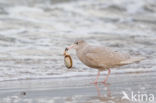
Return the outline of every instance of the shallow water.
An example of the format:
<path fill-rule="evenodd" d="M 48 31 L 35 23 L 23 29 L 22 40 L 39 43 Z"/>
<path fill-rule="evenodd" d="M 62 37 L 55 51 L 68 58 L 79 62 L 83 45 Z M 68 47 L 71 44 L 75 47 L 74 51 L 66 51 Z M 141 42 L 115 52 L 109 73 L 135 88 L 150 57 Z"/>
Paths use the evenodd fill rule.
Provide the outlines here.
<path fill-rule="evenodd" d="M 147 57 L 147 59 L 137 64 L 133 64 L 119 68 L 113 69 L 112 74 L 119 73 L 133 73 L 156 72 L 156 5 L 156 1 L 154 0 L 99 0 L 95 2 L 95 0 L 46 0 L 28 0 L 12 0 L 8 1 L 4 0 L 0 0 L 0 81 L 11 80 L 27 79 L 46 78 L 52 78 L 69 77 L 83 75 L 81 76 L 92 75 L 96 75 L 96 70 L 91 69 L 83 65 L 78 59 L 75 55 L 74 49 L 70 53 L 74 61 L 74 66 L 72 70 L 67 70 L 64 65 L 63 58 L 63 54 L 65 47 L 73 43 L 75 39 L 80 38 L 84 39 L 91 44 L 108 46 L 121 51 L 129 53 L 133 55 L 141 55 Z"/>
<path fill-rule="evenodd" d="M 89 83 L 90 82 L 95 78 L 94 76 L 78 77 L 80 78 L 75 77 L 71 78 L 45 79 L 35 80 L 28 80 L 8 81 L 0 82 L 0 100 L 2 103 L 155 103 L 155 101 L 149 100 L 148 96 L 146 101 L 144 98 L 144 102 L 141 98 L 139 102 L 138 96 L 143 94 L 150 95 L 156 95 L 155 87 L 154 86 L 156 83 L 155 79 L 156 79 L 155 73 L 134 73 L 132 74 L 116 74 L 115 76 L 111 75 L 107 84 L 103 84 L 99 83 L 98 85 L 94 85 Z M 123 99 L 123 92 L 127 93 L 127 94 L 130 99 L 131 100 Z M 132 93 L 133 93 L 137 95 L 136 97 L 136 101 L 132 99 L 131 94 Z M 101 80 L 104 78 L 102 77 L 99 79 Z"/>

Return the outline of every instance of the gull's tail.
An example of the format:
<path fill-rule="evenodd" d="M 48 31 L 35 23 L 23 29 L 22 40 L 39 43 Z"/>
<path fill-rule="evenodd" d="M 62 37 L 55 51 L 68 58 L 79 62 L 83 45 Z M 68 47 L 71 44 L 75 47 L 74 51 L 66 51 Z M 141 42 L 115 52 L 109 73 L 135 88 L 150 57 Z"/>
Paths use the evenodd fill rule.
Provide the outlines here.
<path fill-rule="evenodd" d="M 132 57 L 124 61 L 122 61 L 119 63 L 124 65 L 125 64 L 129 64 L 137 62 L 141 62 L 140 61 L 145 59 L 145 57 Z"/>

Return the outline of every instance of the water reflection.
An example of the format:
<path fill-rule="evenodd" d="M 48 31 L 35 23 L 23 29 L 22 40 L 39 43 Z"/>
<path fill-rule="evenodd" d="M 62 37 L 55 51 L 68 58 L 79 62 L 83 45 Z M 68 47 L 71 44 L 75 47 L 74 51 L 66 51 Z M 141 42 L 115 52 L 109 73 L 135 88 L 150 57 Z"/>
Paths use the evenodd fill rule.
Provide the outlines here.
<path fill-rule="evenodd" d="M 101 92 L 102 92 L 102 88 L 105 88 L 106 86 L 106 91 L 107 97 L 111 97 L 111 92 L 109 86 L 110 88 L 110 84 L 106 83 L 102 85 L 104 86 L 101 88 L 99 88 L 99 84 L 95 84 L 96 89 L 97 91 L 98 97 L 102 97 Z"/>
<path fill-rule="evenodd" d="M 107 102 L 106 103 L 108 102 L 117 103 L 133 103 L 130 101 L 126 100 L 122 100 L 121 97 L 111 95 L 113 94 L 110 88 L 111 84 L 107 83 L 103 84 L 102 85 L 100 84 L 95 84 L 95 87 L 97 91 L 97 99 L 101 102 L 105 102 L 103 103 Z"/>

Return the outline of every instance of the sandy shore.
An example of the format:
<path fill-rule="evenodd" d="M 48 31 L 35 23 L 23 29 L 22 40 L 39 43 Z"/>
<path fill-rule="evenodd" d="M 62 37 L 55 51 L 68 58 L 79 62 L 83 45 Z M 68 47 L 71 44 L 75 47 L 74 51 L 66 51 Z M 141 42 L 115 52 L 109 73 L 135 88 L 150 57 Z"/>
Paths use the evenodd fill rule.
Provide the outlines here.
<path fill-rule="evenodd" d="M 130 97 L 132 92 L 136 94 L 137 96 L 143 94 L 147 94 L 148 98 L 149 97 L 151 93 L 152 95 L 156 96 L 156 86 L 155 88 L 156 82 L 156 77 L 155 72 L 149 72 L 145 73 L 138 73 L 116 74 L 112 74 L 109 79 L 108 84 L 102 84 L 94 85 L 89 83 L 96 78 L 93 76 L 65 78 L 56 78 L 46 79 L 28 80 L 10 81 L 0 82 L 0 99 L 1 103 L 96 103 L 128 103 L 134 102 L 128 100 L 122 99 L 123 95 L 123 92 L 126 92 Z M 140 102 L 143 103 L 153 103 L 155 102 L 146 101 L 144 102 Z M 101 76 L 100 80 L 102 80 L 104 76 Z M 139 101 L 136 101 L 136 103 L 139 103 Z"/>

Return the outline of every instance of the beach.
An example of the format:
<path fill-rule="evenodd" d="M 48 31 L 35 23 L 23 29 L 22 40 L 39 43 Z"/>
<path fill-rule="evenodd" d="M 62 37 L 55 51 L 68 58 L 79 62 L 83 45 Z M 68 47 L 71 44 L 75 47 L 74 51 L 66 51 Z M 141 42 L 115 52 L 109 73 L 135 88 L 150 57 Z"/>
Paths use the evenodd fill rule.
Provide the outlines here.
<path fill-rule="evenodd" d="M 148 98 L 147 101 L 142 101 L 140 98 L 140 102 L 137 95 L 136 97 L 136 101 L 134 100 L 128 101 L 130 100 L 122 99 L 123 95 L 123 92 L 126 92 L 130 97 L 132 92 L 136 95 L 148 94 L 147 95 L 149 99 L 150 95 L 151 94 L 156 95 L 156 86 L 155 88 L 156 80 L 155 73 L 147 72 L 143 72 L 145 73 L 140 73 L 114 74 L 110 76 L 108 84 L 104 84 L 100 83 L 96 85 L 90 83 L 95 79 L 94 76 L 90 76 L 78 77 L 47 79 L 27 80 L 13 81 L 9 81 L 1 82 L 0 85 L 1 85 L 0 90 L 1 90 L 0 97 L 1 103 L 54 103 L 96 103 L 94 102 L 103 103 L 154 103 L 155 101 L 151 102 Z M 100 76 L 100 81 L 102 81 L 104 76 L 102 76 L 101 78 Z"/>
<path fill-rule="evenodd" d="M 108 0 L 100 0 L 96 1 L 92 0 L 30 0 L 27 1 L 23 0 L 0 0 L 0 103 L 155 103 L 156 99 L 156 42 L 156 5 L 155 0 Z M 88 43 L 92 45 L 103 46 L 108 47 L 116 51 L 120 51 L 124 53 L 128 53 L 132 56 L 141 56 L 146 58 L 140 62 L 115 68 L 111 68 L 112 72 L 107 84 L 97 83 L 99 85 L 89 84 L 95 80 L 98 70 L 89 68 L 79 61 L 74 50 L 70 50 L 69 53 L 73 60 L 73 66 L 71 69 L 67 69 L 64 64 L 64 49 L 73 43 L 76 39 L 83 39 Z M 102 71 L 99 82 L 103 80 L 106 77 L 107 71 Z"/>

